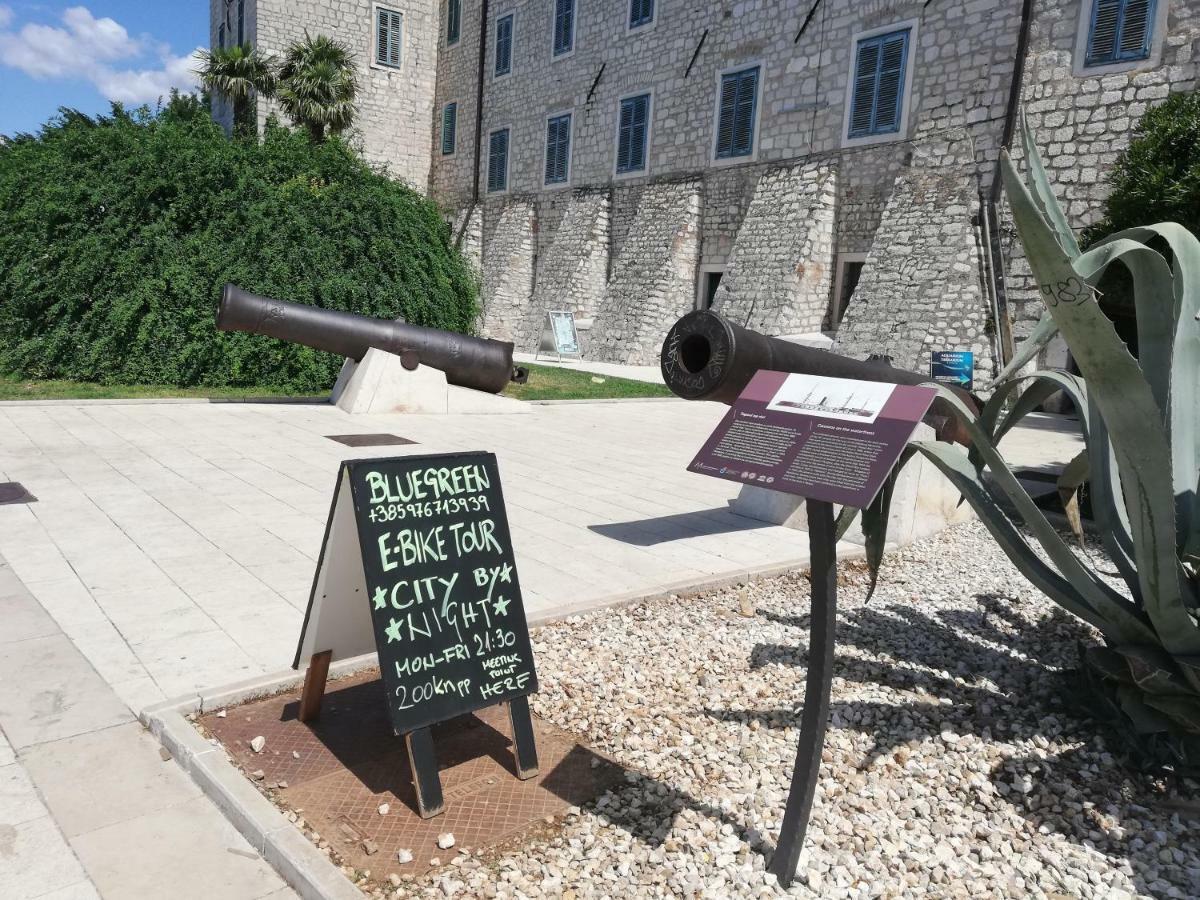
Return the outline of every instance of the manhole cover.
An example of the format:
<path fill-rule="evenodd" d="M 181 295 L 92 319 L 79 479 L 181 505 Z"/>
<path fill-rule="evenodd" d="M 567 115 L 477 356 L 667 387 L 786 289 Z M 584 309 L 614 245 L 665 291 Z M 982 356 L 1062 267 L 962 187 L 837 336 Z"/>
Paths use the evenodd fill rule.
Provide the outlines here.
<path fill-rule="evenodd" d="M 411 445 L 417 442 L 393 434 L 383 433 L 371 434 L 329 435 L 329 439 L 351 447 L 359 447 L 397 445 Z"/>
<path fill-rule="evenodd" d="M 35 502 L 37 498 L 28 492 L 21 483 L 13 482 L 2 482 L 0 485 L 0 504 L 10 504 Z"/>

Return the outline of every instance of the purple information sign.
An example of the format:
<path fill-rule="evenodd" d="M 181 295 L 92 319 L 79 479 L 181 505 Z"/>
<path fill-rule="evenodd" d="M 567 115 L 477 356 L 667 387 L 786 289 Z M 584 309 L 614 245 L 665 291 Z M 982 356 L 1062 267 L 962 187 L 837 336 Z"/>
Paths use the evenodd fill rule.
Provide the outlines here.
<path fill-rule="evenodd" d="M 759 370 L 688 468 L 690 471 L 856 508 L 869 505 L 898 459 L 904 447 L 937 394 L 932 387 L 908 386 Z"/>

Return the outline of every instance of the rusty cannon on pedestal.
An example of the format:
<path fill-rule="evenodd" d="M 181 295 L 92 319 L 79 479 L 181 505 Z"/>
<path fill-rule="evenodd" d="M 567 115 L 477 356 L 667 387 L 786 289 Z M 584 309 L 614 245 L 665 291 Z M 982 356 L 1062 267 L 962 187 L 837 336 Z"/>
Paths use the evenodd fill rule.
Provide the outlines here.
<path fill-rule="evenodd" d="M 376 319 L 340 310 L 331 310 L 264 297 L 227 283 L 218 308 L 216 324 L 219 330 L 265 335 L 360 361 L 372 348 L 399 356 L 407 369 L 414 369 L 420 364 L 443 371 L 449 384 L 496 394 L 511 382 L 524 383 L 528 374 L 525 368 L 513 365 L 513 343 L 480 338 L 389 320 Z"/>
<path fill-rule="evenodd" d="M 758 370 L 769 370 L 904 385 L 928 384 L 932 378 L 878 361 L 865 361 L 767 336 L 736 325 L 717 313 L 707 310 L 698 310 L 686 314 L 675 323 L 666 336 L 661 350 L 661 369 L 667 387 L 679 397 L 690 400 L 710 400 L 732 405 Z M 966 443 L 967 436 L 942 401 L 935 401 L 927 420 L 941 439 Z M 973 410 L 979 406 L 967 392 L 954 388 Z"/>

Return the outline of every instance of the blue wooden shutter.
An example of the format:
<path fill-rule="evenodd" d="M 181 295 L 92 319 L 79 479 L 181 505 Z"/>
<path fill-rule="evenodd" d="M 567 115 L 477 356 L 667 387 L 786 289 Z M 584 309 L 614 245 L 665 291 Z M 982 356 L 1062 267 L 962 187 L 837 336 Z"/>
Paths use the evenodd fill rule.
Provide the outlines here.
<path fill-rule="evenodd" d="M 402 15 L 398 12 L 382 8 L 377 8 L 377 33 L 376 62 L 381 65 L 392 67 L 400 67 L 401 60 Z"/>
<path fill-rule="evenodd" d="M 555 9 L 554 40 L 553 51 L 554 55 L 560 55 L 573 50 L 575 0 L 556 0 Z"/>
<path fill-rule="evenodd" d="M 1092 17 L 1086 61 L 1088 65 L 1102 64 L 1114 61 L 1117 53 L 1118 35 L 1122 9 L 1122 0 L 1095 0 L 1092 12 Z"/>
<path fill-rule="evenodd" d="M 511 73 L 512 59 L 513 16 L 510 14 L 498 20 L 496 30 L 495 76 Z"/>
<path fill-rule="evenodd" d="M 1149 56 L 1153 29 L 1154 0 L 1125 0 L 1123 5 L 1118 52 L 1122 60 L 1142 59 Z"/>
<path fill-rule="evenodd" d="M 571 114 L 548 119 L 547 132 L 545 166 L 545 184 L 562 184 L 568 181 L 570 145 Z"/>
<path fill-rule="evenodd" d="M 446 38 L 447 44 L 452 44 L 456 42 L 460 39 L 461 27 L 461 0 L 448 0 L 447 15 L 447 34 Z"/>
<path fill-rule="evenodd" d="M 910 30 L 900 31 L 863 40 L 858 44 L 852 91 L 849 137 L 893 133 L 899 131 L 902 113 L 903 95 Z"/>
<path fill-rule="evenodd" d="M 442 128 L 442 155 L 450 155 L 455 152 L 456 144 L 456 130 L 457 104 L 453 102 L 444 106 Z"/>
<path fill-rule="evenodd" d="M 650 98 L 647 94 L 622 100 L 620 111 L 617 168 L 618 173 L 640 171 L 645 168 L 647 147 L 648 117 Z"/>
<path fill-rule="evenodd" d="M 716 156 L 720 159 L 752 155 L 753 145 L 759 71 L 758 66 L 739 72 L 722 75 L 718 122 Z"/>
<path fill-rule="evenodd" d="M 505 129 L 492 133 L 489 142 L 489 155 L 487 187 L 489 192 L 504 191 L 507 187 L 507 174 L 509 135 L 509 129 Z"/>
<path fill-rule="evenodd" d="M 652 21 L 654 16 L 654 0 L 631 0 L 630 7 L 630 16 L 629 23 L 631 28 L 646 24 Z"/>

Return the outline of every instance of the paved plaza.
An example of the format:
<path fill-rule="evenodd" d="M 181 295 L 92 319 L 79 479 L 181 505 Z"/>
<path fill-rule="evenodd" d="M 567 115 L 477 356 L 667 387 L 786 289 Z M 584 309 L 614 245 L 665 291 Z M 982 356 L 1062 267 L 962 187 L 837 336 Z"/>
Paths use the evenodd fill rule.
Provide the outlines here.
<path fill-rule="evenodd" d="M 685 472 L 686 464 L 725 411 L 720 405 L 669 400 L 538 404 L 523 416 L 349 416 L 329 405 L 293 403 L 97 402 L 0 404 L 0 481 L 20 481 L 38 500 L 0 506 L 0 820 L 0 883 L 17 885 L 17 897 L 147 897 L 170 882 L 172 895 L 258 899 L 290 896 L 290 890 L 141 729 L 135 714 L 153 703 L 287 668 L 293 657 L 341 459 L 488 449 L 498 456 L 526 607 L 534 623 L 616 602 L 806 563 L 805 535 L 735 516 L 727 510 L 737 485 Z M 1077 439 L 1046 418 L 1008 438 L 1010 455 L 1073 456 Z M 350 449 L 328 436 L 369 433 L 397 434 L 414 444 Z M 195 884 L 175 889 L 180 873 L 197 872 Z"/>

